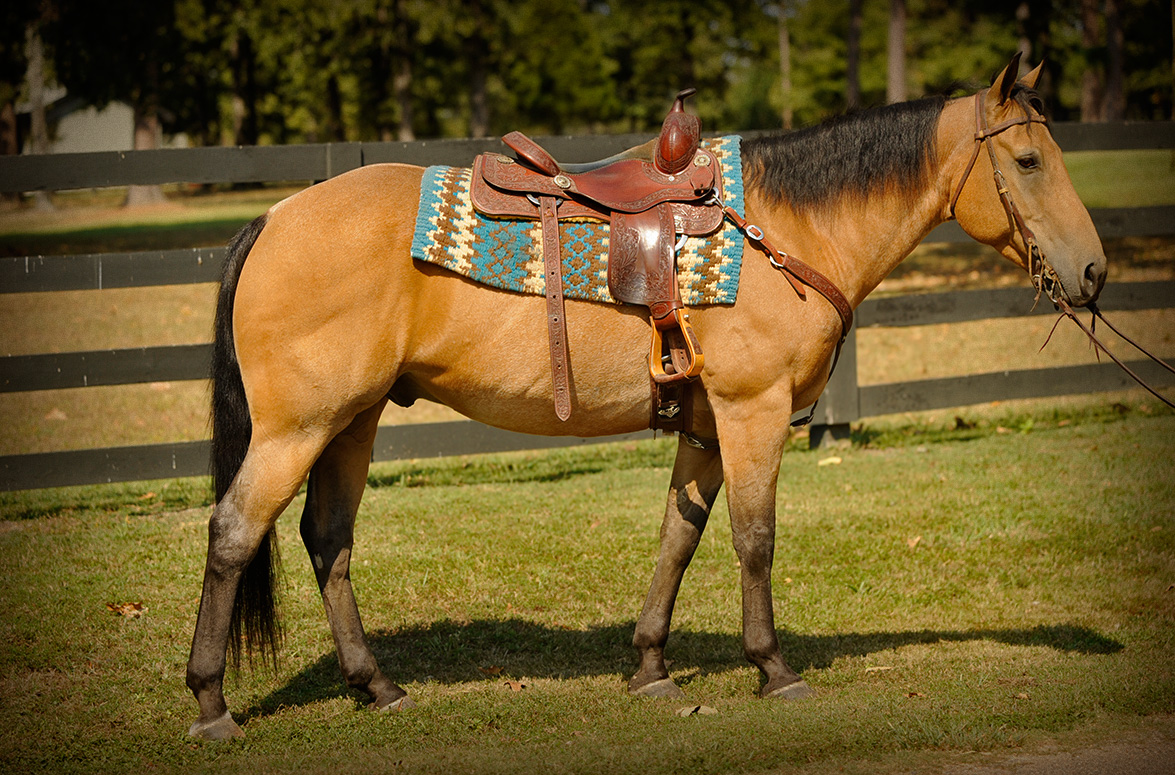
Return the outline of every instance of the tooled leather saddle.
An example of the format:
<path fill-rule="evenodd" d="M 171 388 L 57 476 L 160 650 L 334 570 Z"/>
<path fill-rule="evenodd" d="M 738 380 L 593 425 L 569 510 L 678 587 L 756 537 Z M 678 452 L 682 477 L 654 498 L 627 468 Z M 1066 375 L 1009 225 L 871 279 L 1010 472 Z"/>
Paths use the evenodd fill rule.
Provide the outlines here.
<path fill-rule="evenodd" d="M 722 175 L 715 155 L 700 146 L 700 120 L 684 111 L 684 101 L 695 89 L 679 91 L 656 139 L 612 157 L 587 164 L 560 164 L 538 144 L 518 131 L 501 138 L 517 157 L 487 152 L 474 160 L 470 201 L 479 212 L 492 217 L 540 221 L 542 235 L 549 338 L 556 414 L 561 421 L 570 417 L 570 380 L 562 285 L 559 227 L 560 220 L 596 220 L 610 223 L 607 277 L 609 292 L 619 302 L 648 307 L 653 329 L 648 363 L 654 396 L 653 428 L 688 431 L 690 390 L 684 386 L 701 372 L 705 360 L 680 295 L 675 267 L 679 237 L 708 235 L 722 226 Z"/>

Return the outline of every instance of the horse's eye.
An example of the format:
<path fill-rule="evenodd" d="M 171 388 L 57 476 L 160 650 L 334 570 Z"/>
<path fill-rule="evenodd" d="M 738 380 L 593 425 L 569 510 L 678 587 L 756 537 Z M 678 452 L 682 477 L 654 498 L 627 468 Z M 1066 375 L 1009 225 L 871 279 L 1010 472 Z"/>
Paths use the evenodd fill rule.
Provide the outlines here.
<path fill-rule="evenodd" d="M 1037 166 L 1037 162 L 1035 157 L 1031 155 L 1028 155 L 1017 158 L 1017 162 L 1022 169 L 1027 170 L 1035 169 Z"/>

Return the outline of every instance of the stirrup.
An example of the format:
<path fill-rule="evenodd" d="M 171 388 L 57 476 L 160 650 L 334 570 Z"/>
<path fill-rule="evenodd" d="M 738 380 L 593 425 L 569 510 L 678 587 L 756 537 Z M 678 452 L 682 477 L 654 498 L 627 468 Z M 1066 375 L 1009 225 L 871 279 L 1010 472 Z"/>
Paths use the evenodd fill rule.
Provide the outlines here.
<path fill-rule="evenodd" d="M 649 367 L 652 380 L 658 384 L 665 384 L 693 379 L 701 373 L 704 365 L 704 355 L 683 308 L 677 308 L 660 320 L 653 319 L 652 339 L 649 358 Z M 667 338 L 679 333 L 683 346 L 678 348 L 678 353 L 664 354 Z M 666 361 L 668 361 L 673 371 L 666 371 Z M 663 335 L 662 330 L 668 331 L 668 335 Z"/>

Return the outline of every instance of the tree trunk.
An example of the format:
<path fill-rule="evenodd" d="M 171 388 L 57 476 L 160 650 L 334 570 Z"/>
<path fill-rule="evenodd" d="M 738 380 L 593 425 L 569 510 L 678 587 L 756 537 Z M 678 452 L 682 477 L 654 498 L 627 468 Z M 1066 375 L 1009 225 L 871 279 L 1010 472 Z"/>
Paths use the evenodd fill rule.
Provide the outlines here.
<path fill-rule="evenodd" d="M 1099 0 L 1082 0 L 1081 7 L 1082 40 L 1085 68 L 1082 75 L 1081 90 L 1081 122 L 1096 122 L 1102 120 L 1102 112 L 1103 88 L 1097 53 L 1100 37 L 1100 17 L 1098 12 Z"/>
<path fill-rule="evenodd" d="M 0 155 L 10 156 L 19 154 L 20 150 L 17 133 L 17 120 L 15 106 L 12 101 L 7 101 L 0 108 Z M 0 196 L 0 200 L 7 205 L 20 202 L 20 193 L 5 193 Z"/>
<path fill-rule="evenodd" d="M 466 42 L 467 60 L 469 71 L 470 93 L 470 136 L 476 138 L 488 136 L 490 120 L 487 88 L 489 44 L 482 30 L 486 29 L 487 21 L 482 0 L 471 0 L 470 5 L 470 16 L 475 20 L 474 31 Z"/>
<path fill-rule="evenodd" d="M 849 0 L 849 25 L 847 41 L 846 74 L 846 107 L 850 110 L 858 109 L 861 105 L 860 74 L 860 36 L 862 24 L 862 0 Z"/>
<path fill-rule="evenodd" d="M 43 42 L 35 24 L 30 24 L 26 31 L 27 70 L 26 77 L 29 90 L 30 116 L 30 143 L 32 154 L 48 154 L 50 150 L 44 100 L 44 51 Z M 33 207 L 38 210 L 53 210 L 55 207 L 48 192 L 38 191 L 32 194 Z"/>
<path fill-rule="evenodd" d="M 159 149 L 161 130 L 157 109 L 153 105 L 145 107 L 136 106 L 134 110 L 134 151 Z M 159 185 L 133 185 L 128 187 L 126 198 L 124 202 L 125 207 L 159 204 L 167 201 Z"/>
<path fill-rule="evenodd" d="M 784 129 L 791 129 L 793 125 L 793 101 L 791 71 L 790 38 L 787 21 L 787 10 L 784 3 L 779 3 L 778 8 L 778 39 L 781 77 L 782 115 L 782 124 Z"/>
<path fill-rule="evenodd" d="M 233 113 L 233 144 L 238 145 L 256 145 L 259 140 L 259 124 L 257 114 L 258 97 L 256 79 L 256 60 L 253 43 L 248 33 L 243 29 L 238 31 L 232 47 Z"/>
<path fill-rule="evenodd" d="M 1121 22 L 1119 0 L 1106 0 L 1105 11 L 1106 15 L 1107 63 L 1106 90 L 1103 115 L 1105 121 L 1119 121 L 1124 119 L 1126 103 L 1124 83 L 1124 34 Z"/>
<path fill-rule="evenodd" d="M 888 35 L 887 103 L 905 102 L 907 98 L 905 56 L 906 6 L 905 0 L 890 0 L 889 30 Z"/>
<path fill-rule="evenodd" d="M 1018 77 L 1026 73 L 1032 58 L 1032 36 L 1030 31 L 1031 13 L 1030 3 L 1026 0 L 1022 0 L 1018 3 L 1015 13 L 1015 17 L 1017 21 L 1018 39 L 1018 49 L 1021 55 Z"/>
<path fill-rule="evenodd" d="M 395 45 L 394 60 L 393 94 L 398 110 L 397 138 L 401 141 L 412 141 L 416 139 L 413 126 L 414 116 L 412 93 L 413 70 L 412 66 L 413 32 L 410 19 L 403 0 L 395 0 L 393 7 L 394 16 L 393 20 Z"/>

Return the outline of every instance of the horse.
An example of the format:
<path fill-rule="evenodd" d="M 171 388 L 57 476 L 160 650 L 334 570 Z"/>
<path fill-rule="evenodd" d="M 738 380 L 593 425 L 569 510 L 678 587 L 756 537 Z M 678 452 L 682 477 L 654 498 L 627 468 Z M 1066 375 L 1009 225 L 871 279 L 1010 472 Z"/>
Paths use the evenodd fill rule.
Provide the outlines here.
<path fill-rule="evenodd" d="M 415 704 L 377 665 L 364 633 L 349 574 L 355 516 L 364 490 L 378 421 L 387 402 L 438 401 L 479 422 L 531 434 L 597 436 L 633 432 L 649 425 L 648 318 L 634 307 L 568 299 L 566 311 L 573 414 L 565 423 L 555 416 L 543 297 L 493 289 L 409 257 L 423 169 L 398 163 L 363 167 L 295 193 L 244 228 L 230 244 L 218 297 L 213 354 L 213 475 L 216 503 L 209 521 L 207 563 L 185 682 L 200 705 L 190 736 L 216 740 L 245 734 L 230 713 L 221 687 L 229 654 L 276 654 L 278 635 L 273 596 L 276 520 L 307 482 L 300 531 L 317 580 L 345 682 L 367 695 L 374 709 L 400 711 Z M 843 116 L 802 130 L 743 141 L 746 218 L 835 283 L 855 308 L 937 224 L 955 218 L 966 233 L 1028 271 L 1039 294 L 1078 308 L 1095 302 L 1106 278 L 1106 261 L 1098 235 L 1066 172 L 1035 89 L 1040 67 L 1018 80 L 1018 55 L 985 90 L 960 98 L 928 98 Z M 638 696 L 682 696 L 667 670 L 664 653 L 676 596 L 720 488 L 725 483 L 741 584 L 744 656 L 761 671 L 763 698 L 800 699 L 813 691 L 785 660 L 776 634 L 771 591 L 778 472 L 793 410 L 813 404 L 827 383 L 833 354 L 842 338 L 842 319 L 823 295 L 798 293 L 749 240 L 736 303 L 691 308 L 692 327 L 706 354 L 703 371 L 691 384 L 694 437 L 679 436 L 652 581 L 632 637 L 639 661 L 627 689 Z"/>

